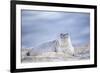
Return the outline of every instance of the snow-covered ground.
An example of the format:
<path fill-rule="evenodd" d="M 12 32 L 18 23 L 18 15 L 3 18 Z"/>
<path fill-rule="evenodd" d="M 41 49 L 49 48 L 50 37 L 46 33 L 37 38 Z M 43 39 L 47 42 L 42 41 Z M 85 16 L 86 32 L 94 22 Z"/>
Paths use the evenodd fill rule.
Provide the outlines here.
<path fill-rule="evenodd" d="M 75 50 L 75 54 L 74 55 L 70 55 L 60 52 L 52 52 L 42 53 L 41 55 L 31 56 L 30 55 L 28 52 L 32 49 L 22 49 L 22 54 L 21 59 L 22 63 L 33 62 L 47 62 L 60 61 L 69 61 L 70 60 L 71 61 L 76 60 L 80 60 L 89 59 L 90 57 L 90 49 L 89 45 L 84 45 L 86 46 L 76 47 Z"/>

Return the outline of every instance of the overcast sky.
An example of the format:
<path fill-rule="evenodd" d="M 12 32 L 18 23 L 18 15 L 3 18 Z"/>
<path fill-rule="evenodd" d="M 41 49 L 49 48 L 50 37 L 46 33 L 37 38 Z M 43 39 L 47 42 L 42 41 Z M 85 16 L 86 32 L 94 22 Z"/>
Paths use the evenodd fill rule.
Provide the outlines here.
<path fill-rule="evenodd" d="M 69 33 L 69 34 L 71 38 L 73 46 L 74 45 L 80 45 L 88 43 L 90 39 L 90 14 L 88 13 L 83 13 L 67 12 L 58 12 L 46 11 L 42 11 L 26 10 L 22 10 L 21 12 L 22 24 L 22 28 L 21 26 L 22 30 L 21 32 L 22 36 L 22 48 L 30 48 L 38 45 L 44 42 L 48 42 L 48 41 L 57 39 L 58 38 L 60 33 Z"/>

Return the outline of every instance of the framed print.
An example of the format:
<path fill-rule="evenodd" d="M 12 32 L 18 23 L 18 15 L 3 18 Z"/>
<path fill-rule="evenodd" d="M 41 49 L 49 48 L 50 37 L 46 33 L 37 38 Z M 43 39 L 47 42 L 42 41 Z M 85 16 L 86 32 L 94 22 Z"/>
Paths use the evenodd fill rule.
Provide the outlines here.
<path fill-rule="evenodd" d="M 97 65 L 97 7 L 93 5 L 84 5 L 72 4 L 52 3 L 43 2 L 19 1 L 11 1 L 11 72 L 18 72 L 35 71 L 54 70 L 64 69 L 68 69 L 85 68 L 96 67 Z"/>

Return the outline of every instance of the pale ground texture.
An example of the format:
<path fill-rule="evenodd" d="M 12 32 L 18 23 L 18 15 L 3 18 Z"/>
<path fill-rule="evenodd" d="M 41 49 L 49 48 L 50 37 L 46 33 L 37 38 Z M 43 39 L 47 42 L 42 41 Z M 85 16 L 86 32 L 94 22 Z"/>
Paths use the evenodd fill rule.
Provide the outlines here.
<path fill-rule="evenodd" d="M 21 59 L 22 63 L 35 62 L 49 62 L 62 61 L 70 61 L 81 60 L 85 60 L 90 58 L 90 49 L 89 45 L 84 45 L 86 46 L 83 46 L 75 48 L 75 53 L 76 54 L 72 55 L 65 54 L 61 52 L 51 52 L 43 53 L 39 55 L 35 56 L 29 56 L 29 54 L 27 52 L 32 49 L 22 49 L 22 55 Z"/>

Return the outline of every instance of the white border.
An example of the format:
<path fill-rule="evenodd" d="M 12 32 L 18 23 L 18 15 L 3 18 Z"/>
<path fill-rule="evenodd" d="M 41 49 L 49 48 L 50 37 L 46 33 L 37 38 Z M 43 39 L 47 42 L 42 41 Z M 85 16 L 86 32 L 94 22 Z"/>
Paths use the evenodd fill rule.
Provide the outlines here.
<path fill-rule="evenodd" d="M 76 8 L 64 7 L 57 7 L 43 6 L 39 6 L 31 5 L 33 6 L 29 5 L 16 5 L 16 37 L 17 35 L 16 40 L 16 69 L 27 68 L 31 68 L 46 67 L 60 66 L 64 66 L 79 65 L 94 64 L 94 10 L 92 9 Z M 60 62 L 52 62 L 38 63 L 21 63 L 21 59 L 20 61 L 21 57 L 21 50 L 20 52 L 21 48 L 21 36 L 20 38 L 21 34 L 21 9 L 37 10 L 42 10 L 57 11 L 63 11 L 70 12 L 68 11 L 73 12 L 87 12 L 85 13 L 89 12 L 90 14 L 90 43 L 91 41 L 90 47 L 91 51 L 90 49 L 90 60 L 84 60 L 78 61 L 74 61 Z"/>

